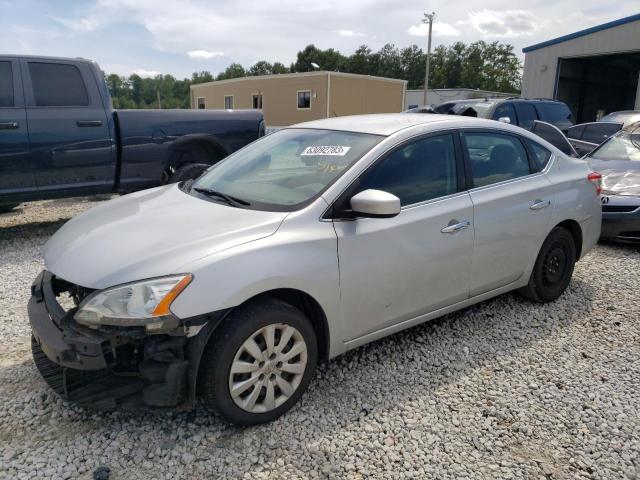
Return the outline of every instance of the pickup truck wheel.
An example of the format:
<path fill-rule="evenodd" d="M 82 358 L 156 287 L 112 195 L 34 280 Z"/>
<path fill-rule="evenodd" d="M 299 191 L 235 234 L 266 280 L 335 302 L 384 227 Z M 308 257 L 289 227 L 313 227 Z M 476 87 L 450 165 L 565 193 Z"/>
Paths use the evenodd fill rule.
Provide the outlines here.
<path fill-rule="evenodd" d="M 207 164 L 191 163 L 180 166 L 174 171 L 170 177 L 168 183 L 175 183 L 187 180 L 199 178 L 198 177 L 211 166 Z"/>
<path fill-rule="evenodd" d="M 550 233 L 542 245 L 532 272 L 528 285 L 520 289 L 519 293 L 525 297 L 536 302 L 544 303 L 556 300 L 565 290 L 570 282 L 574 268 L 576 257 L 576 248 L 574 240 L 569 231 L 561 227 L 556 227 Z"/>
<path fill-rule="evenodd" d="M 18 203 L 13 203 L 11 204 L 0 204 L 0 214 L 3 213 L 7 213 L 11 211 L 20 204 Z"/>
<path fill-rule="evenodd" d="M 317 345 L 316 336 L 310 322 L 300 310 L 286 303 L 273 299 L 264 299 L 241 306 L 230 315 L 214 334 L 214 338 L 205 351 L 201 366 L 199 386 L 205 402 L 216 410 L 229 422 L 240 425 L 253 425 L 271 421 L 289 410 L 298 400 L 306 389 L 313 375 L 317 361 Z"/>

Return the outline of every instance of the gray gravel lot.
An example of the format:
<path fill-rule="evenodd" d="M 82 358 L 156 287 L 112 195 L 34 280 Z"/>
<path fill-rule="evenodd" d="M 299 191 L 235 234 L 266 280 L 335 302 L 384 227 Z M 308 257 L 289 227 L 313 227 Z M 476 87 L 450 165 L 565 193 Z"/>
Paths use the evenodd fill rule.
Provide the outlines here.
<path fill-rule="evenodd" d="M 640 478 L 640 249 L 603 244 L 577 265 L 572 284 L 560 300 L 550 305 L 537 306 L 510 294 L 355 350 L 322 366 L 298 407 L 272 424 L 243 429 L 230 426 L 205 409 L 184 413 L 133 414 L 120 412 L 98 413 L 65 404 L 41 380 L 31 360 L 26 306 L 31 281 L 43 266 L 39 248 L 65 220 L 95 204 L 95 200 L 75 199 L 24 204 L 18 213 L 0 215 L 0 478 L 89 478 L 99 465 L 109 466 L 112 479 L 159 478 L 282 478 L 577 479 Z"/>

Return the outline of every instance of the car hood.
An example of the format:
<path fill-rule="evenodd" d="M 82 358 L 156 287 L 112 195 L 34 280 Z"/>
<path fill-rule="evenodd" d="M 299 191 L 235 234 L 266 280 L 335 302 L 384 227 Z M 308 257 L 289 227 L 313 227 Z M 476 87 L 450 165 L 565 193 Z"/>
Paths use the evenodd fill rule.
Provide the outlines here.
<path fill-rule="evenodd" d="M 287 212 L 268 212 L 237 208 L 192 196 L 183 192 L 174 184 L 131 194 L 109 201 L 70 220 L 45 244 L 44 253 L 46 268 L 60 278 L 87 288 L 101 289 L 118 284 L 176 273 L 183 273 L 180 268 L 187 263 L 238 245 L 257 240 L 274 234 L 286 216 Z"/>
<path fill-rule="evenodd" d="M 603 193 L 614 195 L 629 196 L 640 196 L 640 162 L 624 160 L 623 161 L 590 159 L 589 162 L 592 168 L 602 175 L 602 185 Z"/>

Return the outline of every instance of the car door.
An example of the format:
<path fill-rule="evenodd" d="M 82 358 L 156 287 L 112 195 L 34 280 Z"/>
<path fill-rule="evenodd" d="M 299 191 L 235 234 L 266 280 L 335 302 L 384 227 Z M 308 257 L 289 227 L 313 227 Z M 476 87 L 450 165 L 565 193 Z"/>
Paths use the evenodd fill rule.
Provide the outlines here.
<path fill-rule="evenodd" d="M 507 117 L 510 121 L 506 122 L 514 125 L 518 125 L 518 121 L 515 109 L 512 102 L 504 102 L 498 104 L 495 109 L 493 113 L 492 118 L 494 120 L 506 119 Z"/>
<path fill-rule="evenodd" d="M 344 319 L 342 337 L 347 342 L 388 328 L 467 298 L 473 245 L 472 204 L 468 193 L 462 189 L 462 165 L 456 133 L 445 133 L 414 139 L 398 147 L 378 161 L 363 174 L 342 197 L 343 203 L 360 191 L 371 189 L 383 190 L 399 197 L 401 201 L 401 213 L 394 218 L 361 218 L 345 220 L 335 219 L 334 224 L 338 239 L 342 315 Z"/>
<path fill-rule="evenodd" d="M 29 143 L 27 122 L 20 76 L 19 61 L 14 57 L 0 57 L 0 195 L 11 194 L 36 190 L 36 185 L 33 167 L 29 154 Z"/>
<path fill-rule="evenodd" d="M 29 127 L 31 152 L 36 169 L 36 180 L 40 190 L 88 188 L 92 191 L 112 189 L 115 173 L 115 157 L 109 131 L 107 114 L 89 64 L 85 62 L 22 59 L 22 69 L 25 87 L 26 111 Z"/>
<path fill-rule="evenodd" d="M 535 121 L 539 119 L 535 108 L 532 104 L 522 101 L 520 102 L 515 102 L 514 104 L 518 120 L 518 126 L 528 130 L 532 130 Z"/>
<path fill-rule="evenodd" d="M 579 136 L 575 126 L 568 129 L 567 136 L 570 142 L 574 147 L 579 155 L 583 156 L 591 152 L 599 145 L 612 135 L 618 132 L 624 126 L 620 123 L 614 122 L 592 122 L 586 124 L 580 125 Z"/>
<path fill-rule="evenodd" d="M 531 158 L 522 140 L 518 135 L 503 133 L 497 130 L 464 130 L 461 135 L 469 173 L 470 195 L 474 210 L 475 243 L 471 270 L 470 293 L 472 297 L 510 284 L 520 279 L 531 261 L 537 254 L 549 223 L 553 207 L 553 186 L 544 173 L 540 172 L 535 160 Z"/>

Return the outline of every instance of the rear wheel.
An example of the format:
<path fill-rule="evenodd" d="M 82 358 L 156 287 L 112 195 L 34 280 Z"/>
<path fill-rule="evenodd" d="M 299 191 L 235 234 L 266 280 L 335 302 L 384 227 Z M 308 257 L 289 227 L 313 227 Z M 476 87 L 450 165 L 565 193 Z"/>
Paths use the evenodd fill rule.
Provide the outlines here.
<path fill-rule="evenodd" d="M 18 203 L 13 203 L 11 204 L 0 204 L 0 214 L 3 213 L 7 213 L 11 211 L 20 204 Z"/>
<path fill-rule="evenodd" d="M 264 299 L 240 307 L 230 315 L 214 334 L 215 338 L 208 346 L 202 361 L 199 384 L 206 403 L 216 409 L 226 420 L 239 425 L 252 425 L 271 421 L 286 412 L 296 403 L 308 386 L 317 362 L 317 346 L 315 333 L 309 321 L 301 311 L 290 305 L 274 299 Z"/>
<path fill-rule="evenodd" d="M 534 301 L 543 303 L 555 300 L 565 291 L 571 279 L 575 264 L 576 256 L 576 246 L 572 235 L 565 228 L 555 227 L 547 237 L 540 250 L 529 281 L 528 285 L 519 290 L 522 295 Z"/>
<path fill-rule="evenodd" d="M 171 175 L 169 179 L 168 183 L 176 183 L 181 182 L 186 180 L 195 179 L 204 173 L 211 165 L 205 164 L 185 164 L 176 169 Z"/>

